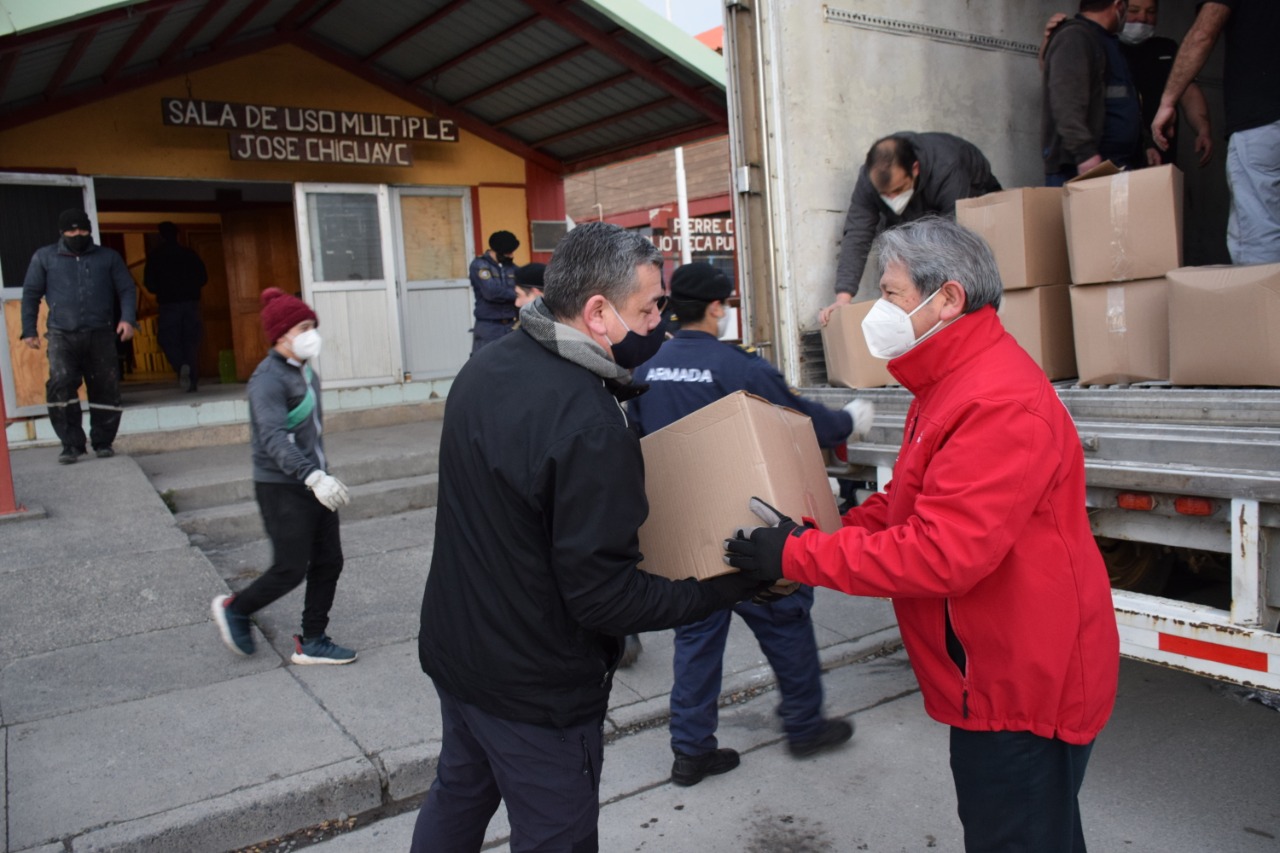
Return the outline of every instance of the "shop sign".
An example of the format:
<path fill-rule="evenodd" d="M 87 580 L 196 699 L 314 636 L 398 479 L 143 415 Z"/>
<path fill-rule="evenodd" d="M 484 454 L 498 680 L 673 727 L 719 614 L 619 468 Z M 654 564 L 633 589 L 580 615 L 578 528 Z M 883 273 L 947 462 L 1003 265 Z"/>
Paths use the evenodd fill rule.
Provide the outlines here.
<path fill-rule="evenodd" d="M 457 126 L 451 120 L 417 116 L 355 112 L 339 110 L 170 98 L 162 98 L 163 124 L 174 126 L 226 129 L 233 131 L 248 131 L 408 140 L 416 142 L 458 142 Z"/>
<path fill-rule="evenodd" d="M 230 157 L 233 161 L 255 161 L 321 163 L 391 166 L 413 166 L 412 148 L 408 142 L 332 137 L 245 133 L 233 132 L 228 134 Z"/>
<path fill-rule="evenodd" d="M 676 253 L 682 251 L 683 240 L 685 236 L 690 240 L 690 252 L 718 254 L 727 254 L 735 251 L 733 219 L 729 218 L 689 218 L 688 235 L 680 234 L 680 220 L 674 217 L 671 221 L 674 233 L 657 236 L 654 241 L 659 250 L 664 253 Z"/>

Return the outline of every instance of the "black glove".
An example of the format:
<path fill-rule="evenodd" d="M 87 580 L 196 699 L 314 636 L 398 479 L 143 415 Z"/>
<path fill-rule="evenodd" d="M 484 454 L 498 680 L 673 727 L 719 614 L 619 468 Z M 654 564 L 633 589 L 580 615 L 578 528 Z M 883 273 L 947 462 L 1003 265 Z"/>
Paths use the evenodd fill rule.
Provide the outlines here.
<path fill-rule="evenodd" d="M 782 568 L 783 551 L 788 537 L 793 535 L 798 536 L 812 528 L 807 525 L 800 525 L 757 497 L 753 497 L 749 503 L 751 510 L 769 527 L 740 528 L 733 539 L 726 540 L 724 544 L 726 552 L 724 559 L 727 564 L 738 569 L 742 574 L 758 581 L 772 583 L 783 577 Z"/>
<path fill-rule="evenodd" d="M 712 589 L 720 598 L 726 606 L 732 606 L 752 598 L 770 587 L 770 582 L 762 581 L 748 576 L 740 572 L 735 572 L 710 578 L 700 582 Z"/>

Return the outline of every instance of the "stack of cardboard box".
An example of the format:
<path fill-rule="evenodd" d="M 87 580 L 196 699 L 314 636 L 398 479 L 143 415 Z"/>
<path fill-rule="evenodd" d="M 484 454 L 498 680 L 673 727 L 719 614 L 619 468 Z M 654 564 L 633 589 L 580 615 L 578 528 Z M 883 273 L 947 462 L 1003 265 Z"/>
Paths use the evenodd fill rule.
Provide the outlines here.
<path fill-rule="evenodd" d="M 828 382 L 832 386 L 855 388 L 882 387 L 896 383 L 887 368 L 887 361 L 873 357 L 867 347 L 861 328 L 862 321 L 875 303 L 871 300 L 836 308 L 821 332 Z"/>
<path fill-rule="evenodd" d="M 1064 192 L 1064 220 L 1073 286 L 1070 290 L 1080 385 L 1109 384 L 1169 379 L 1169 285 L 1166 274 L 1182 265 L 1182 174 L 1173 165 L 1119 173 L 1110 163 L 1067 183 Z"/>
<path fill-rule="evenodd" d="M 1077 375 L 1069 292 L 1070 278 L 1061 189 L 1040 187 L 1008 190 L 956 202 L 956 222 L 980 234 L 993 250 L 1005 291 L 999 313 L 1004 326 L 1053 380 Z"/>

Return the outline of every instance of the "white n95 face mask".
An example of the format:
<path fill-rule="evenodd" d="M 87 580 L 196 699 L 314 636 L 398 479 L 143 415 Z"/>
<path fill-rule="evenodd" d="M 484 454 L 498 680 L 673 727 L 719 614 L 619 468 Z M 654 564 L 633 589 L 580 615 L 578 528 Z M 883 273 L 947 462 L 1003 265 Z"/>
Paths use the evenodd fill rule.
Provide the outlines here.
<path fill-rule="evenodd" d="M 862 330 L 871 356 L 882 359 L 892 359 L 904 354 L 944 325 L 941 320 L 917 340 L 910 318 L 939 293 L 940 288 L 923 301 L 909 313 L 883 298 L 877 300 L 862 321 Z"/>
<path fill-rule="evenodd" d="M 1147 40 L 1154 34 L 1155 26 L 1150 24 L 1135 22 L 1127 22 L 1119 35 L 1119 40 L 1126 44 L 1133 45 L 1141 44 Z"/>
<path fill-rule="evenodd" d="M 909 189 L 891 198 L 884 195 L 880 195 L 881 200 L 897 215 L 901 216 L 908 204 L 914 193 L 914 189 Z"/>
<path fill-rule="evenodd" d="M 297 334 L 292 340 L 292 350 L 295 358 L 301 361 L 306 361 L 316 358 L 320 353 L 322 345 L 322 340 L 317 330 L 311 329 Z"/>

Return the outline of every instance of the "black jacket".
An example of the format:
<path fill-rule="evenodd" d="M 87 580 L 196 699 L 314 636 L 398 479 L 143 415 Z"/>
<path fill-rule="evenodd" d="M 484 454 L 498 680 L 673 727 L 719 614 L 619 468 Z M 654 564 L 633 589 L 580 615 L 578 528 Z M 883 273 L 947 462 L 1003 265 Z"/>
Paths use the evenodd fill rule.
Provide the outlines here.
<path fill-rule="evenodd" d="M 712 589 L 693 580 L 674 582 L 640 571 L 637 532 L 648 513 L 640 446 L 613 394 L 595 374 L 550 352 L 521 329 L 480 350 L 466 363 L 450 389 L 441 442 L 438 508 L 433 556 L 422 605 L 418 652 L 422 668 L 444 691 L 497 717 L 556 728 L 603 718 L 623 635 L 691 622 L 727 605 Z"/>
<path fill-rule="evenodd" d="M 37 250 L 33 255 L 23 285 L 21 315 L 21 338 L 36 337 L 39 303 L 42 298 L 49 304 L 47 328 L 52 331 L 70 332 L 114 328 L 117 324 L 116 306 L 118 301 L 121 320 L 136 326 L 136 286 L 121 256 L 110 248 L 93 245 L 81 255 L 72 254 L 60 241 Z"/>
<path fill-rule="evenodd" d="M 207 283 L 207 271 L 203 262 L 195 251 L 172 241 L 163 240 L 147 258 L 144 273 L 144 284 L 148 291 L 156 295 L 160 305 L 199 300 L 202 287 Z"/>
<path fill-rule="evenodd" d="M 987 159 L 975 145 L 959 137 L 945 133 L 914 133 L 900 132 L 892 135 L 908 138 L 913 145 L 920 167 L 918 186 L 901 216 L 894 213 L 880 198 L 863 165 L 860 169 L 845 221 L 836 272 L 835 291 L 856 295 L 873 239 L 886 228 L 933 214 L 953 217 L 957 200 L 1002 190 Z"/>

